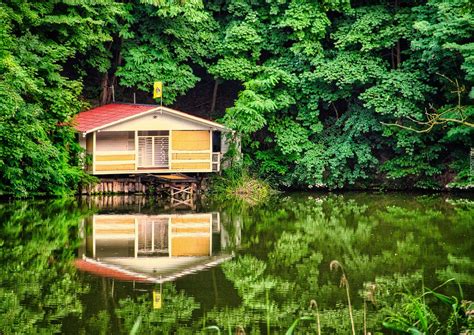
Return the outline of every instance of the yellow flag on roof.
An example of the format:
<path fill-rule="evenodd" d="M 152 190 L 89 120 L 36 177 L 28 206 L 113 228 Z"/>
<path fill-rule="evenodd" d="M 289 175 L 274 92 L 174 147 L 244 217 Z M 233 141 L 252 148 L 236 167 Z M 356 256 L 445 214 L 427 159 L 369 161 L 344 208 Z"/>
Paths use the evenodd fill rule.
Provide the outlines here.
<path fill-rule="evenodd" d="M 162 94 L 163 84 L 160 80 L 159 82 L 154 82 L 153 97 L 154 99 L 161 98 L 162 98 Z"/>

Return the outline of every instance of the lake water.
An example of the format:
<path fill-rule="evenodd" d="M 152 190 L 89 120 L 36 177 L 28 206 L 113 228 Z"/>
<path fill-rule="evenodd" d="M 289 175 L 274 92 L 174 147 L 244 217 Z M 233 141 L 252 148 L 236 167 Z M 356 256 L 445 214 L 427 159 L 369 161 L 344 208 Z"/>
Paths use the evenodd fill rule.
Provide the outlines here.
<path fill-rule="evenodd" d="M 0 333 L 126 334 L 135 329 L 137 334 L 199 333 L 252 334 L 284 334 L 300 318 L 294 333 L 317 333 L 317 315 L 324 334 L 351 334 L 351 327 L 345 286 L 341 287 L 341 269 L 330 270 L 330 263 L 336 260 L 343 266 L 349 288 L 356 332 L 388 333 L 381 324 L 392 308 L 401 302 L 404 293 L 411 292 L 416 295 L 424 288 L 433 288 L 454 277 L 461 285 L 465 299 L 474 300 L 474 200 L 468 196 L 352 193 L 338 194 L 295 193 L 281 194 L 262 204 L 251 206 L 234 201 L 220 202 L 202 200 L 192 208 L 176 209 L 164 201 L 137 196 L 117 196 L 62 200 L 18 201 L 0 204 L 1 227 L 0 232 Z M 427 296 L 429 305 L 436 312 L 447 315 L 450 308 Z M 458 286 L 452 281 L 437 290 L 448 295 L 460 295 Z"/>

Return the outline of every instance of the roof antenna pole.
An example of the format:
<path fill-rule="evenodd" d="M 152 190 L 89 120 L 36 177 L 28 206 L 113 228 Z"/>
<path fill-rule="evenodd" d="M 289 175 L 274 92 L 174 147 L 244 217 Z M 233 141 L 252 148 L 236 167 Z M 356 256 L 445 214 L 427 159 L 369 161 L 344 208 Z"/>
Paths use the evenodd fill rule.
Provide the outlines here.
<path fill-rule="evenodd" d="M 112 101 L 115 102 L 115 94 L 114 85 L 111 86 L 112 97 Z"/>
<path fill-rule="evenodd" d="M 136 94 L 134 91 L 133 96 L 133 103 L 136 104 Z"/>

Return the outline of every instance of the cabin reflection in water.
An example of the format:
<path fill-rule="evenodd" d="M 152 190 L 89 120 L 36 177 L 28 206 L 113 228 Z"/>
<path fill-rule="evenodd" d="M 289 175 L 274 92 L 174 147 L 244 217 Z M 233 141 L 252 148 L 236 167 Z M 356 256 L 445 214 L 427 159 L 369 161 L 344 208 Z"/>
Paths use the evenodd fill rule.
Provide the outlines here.
<path fill-rule="evenodd" d="M 116 215 L 102 214 L 94 215 L 84 221 L 87 234 L 84 247 L 79 251 L 82 259 L 76 261 L 76 265 L 79 269 L 99 275 L 124 280 L 136 280 L 141 277 L 143 281 L 156 282 L 161 282 L 174 279 L 180 276 L 216 265 L 231 257 L 225 253 L 228 235 L 223 233 L 220 223 L 219 213 L 200 213 L 198 214 L 172 214 L 150 215 L 137 214 L 131 215 Z"/>

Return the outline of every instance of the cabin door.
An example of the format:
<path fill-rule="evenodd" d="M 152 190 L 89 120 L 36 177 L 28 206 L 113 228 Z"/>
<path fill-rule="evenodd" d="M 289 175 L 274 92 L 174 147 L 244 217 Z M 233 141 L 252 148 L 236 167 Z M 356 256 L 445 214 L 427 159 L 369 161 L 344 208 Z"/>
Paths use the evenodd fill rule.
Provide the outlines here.
<path fill-rule="evenodd" d="M 169 168 L 169 135 L 164 132 L 152 131 L 139 132 L 138 141 L 138 168 Z M 142 135 L 140 133 L 146 133 Z"/>

